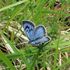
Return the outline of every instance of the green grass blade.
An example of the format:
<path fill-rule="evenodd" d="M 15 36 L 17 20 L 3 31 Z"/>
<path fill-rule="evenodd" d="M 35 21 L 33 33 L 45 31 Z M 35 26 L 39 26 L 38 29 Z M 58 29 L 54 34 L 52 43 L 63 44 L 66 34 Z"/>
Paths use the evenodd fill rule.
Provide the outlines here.
<path fill-rule="evenodd" d="M 11 61 L 6 57 L 4 53 L 3 54 L 1 50 L 0 52 L 0 58 L 10 69 L 11 70 L 16 70 L 14 66 L 13 66 Z"/>
<path fill-rule="evenodd" d="M 23 0 L 21 1 L 20 1 L 16 3 L 9 5 L 0 9 L 0 13 L 1 12 L 3 11 L 11 8 L 21 4 L 25 2 L 27 2 L 27 0 Z"/>

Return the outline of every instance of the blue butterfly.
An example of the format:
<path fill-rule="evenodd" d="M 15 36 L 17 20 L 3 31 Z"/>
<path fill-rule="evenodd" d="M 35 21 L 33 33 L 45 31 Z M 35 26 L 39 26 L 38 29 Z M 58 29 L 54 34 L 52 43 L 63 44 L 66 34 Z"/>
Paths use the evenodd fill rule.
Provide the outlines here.
<path fill-rule="evenodd" d="M 45 33 L 45 28 L 41 25 L 37 27 L 35 27 L 33 23 L 29 21 L 23 21 L 22 25 L 25 33 L 29 40 L 29 44 L 30 43 L 35 46 L 37 46 L 41 45 L 41 44 L 49 41 L 50 39 L 51 38 L 45 35 L 46 31 Z"/>

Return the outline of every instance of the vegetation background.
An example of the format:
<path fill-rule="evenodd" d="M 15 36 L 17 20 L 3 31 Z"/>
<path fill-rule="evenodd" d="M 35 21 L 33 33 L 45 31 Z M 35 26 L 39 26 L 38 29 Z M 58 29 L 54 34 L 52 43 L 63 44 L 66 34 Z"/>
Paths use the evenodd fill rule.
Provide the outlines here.
<path fill-rule="evenodd" d="M 0 0 L 0 70 L 70 70 L 70 0 Z M 39 50 L 38 47 L 33 47 L 32 45 L 28 44 L 27 45 L 28 40 L 21 28 L 22 28 L 21 24 L 23 20 L 28 20 L 33 21 L 36 26 L 40 24 L 44 25 L 46 29 L 47 33 L 51 38 L 51 41 L 45 46 Z"/>

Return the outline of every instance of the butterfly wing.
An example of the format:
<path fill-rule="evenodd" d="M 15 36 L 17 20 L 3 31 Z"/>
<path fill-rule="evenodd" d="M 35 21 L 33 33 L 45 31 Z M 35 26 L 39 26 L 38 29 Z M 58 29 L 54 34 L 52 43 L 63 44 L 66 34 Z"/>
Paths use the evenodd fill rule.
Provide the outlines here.
<path fill-rule="evenodd" d="M 45 42 L 47 42 L 51 39 L 47 36 L 46 38 L 45 33 L 45 28 L 42 26 L 38 26 L 35 31 L 35 39 L 32 43 L 31 41 L 31 44 L 37 46 Z"/>
<path fill-rule="evenodd" d="M 42 26 L 38 26 L 35 31 L 35 39 L 42 38 L 44 35 L 45 37 L 45 28 Z"/>
<path fill-rule="evenodd" d="M 36 40 L 30 43 L 35 46 L 39 46 L 41 44 L 49 41 L 51 39 L 48 37 L 43 37 L 41 38 Z"/>
<path fill-rule="evenodd" d="M 34 25 L 32 22 L 28 21 L 23 21 L 22 25 L 24 29 L 24 31 L 26 35 L 30 41 L 34 40 L 34 28 L 35 30 Z"/>

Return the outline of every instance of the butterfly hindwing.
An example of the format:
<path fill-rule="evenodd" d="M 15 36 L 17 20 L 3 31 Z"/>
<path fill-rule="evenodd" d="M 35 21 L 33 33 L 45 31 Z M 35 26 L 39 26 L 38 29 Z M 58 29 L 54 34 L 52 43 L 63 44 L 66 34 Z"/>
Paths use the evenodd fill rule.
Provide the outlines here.
<path fill-rule="evenodd" d="M 30 43 L 33 45 L 37 46 L 41 44 L 49 41 L 50 40 L 49 37 L 44 37 L 40 38 Z"/>
<path fill-rule="evenodd" d="M 23 25 L 24 31 L 30 41 L 34 40 L 34 28 L 35 30 L 34 25 L 32 22 L 28 21 L 23 21 Z"/>

